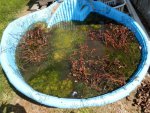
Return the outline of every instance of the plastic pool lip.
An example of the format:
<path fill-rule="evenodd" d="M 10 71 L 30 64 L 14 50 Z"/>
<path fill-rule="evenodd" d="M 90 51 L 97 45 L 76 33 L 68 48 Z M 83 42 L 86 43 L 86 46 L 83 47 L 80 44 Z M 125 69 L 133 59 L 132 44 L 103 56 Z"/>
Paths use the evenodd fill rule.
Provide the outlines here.
<path fill-rule="evenodd" d="M 122 13 L 114 9 L 110 9 L 112 8 L 104 4 L 99 2 L 93 2 L 94 10 L 91 8 L 90 4 L 86 0 L 82 0 L 82 2 L 79 0 L 65 0 L 59 7 L 58 9 L 53 16 L 50 15 L 51 9 L 54 6 L 58 4 L 56 3 L 55 3 L 51 6 L 48 8 L 28 15 L 20 18 L 9 24 L 5 31 L 4 31 L 1 43 L 1 48 L 2 52 L 1 52 L 0 56 L 1 64 L 11 84 L 19 91 L 23 94 L 32 99 L 42 104 L 49 106 L 57 107 L 62 108 L 77 108 L 93 106 L 100 106 L 114 102 L 126 96 L 139 85 L 142 80 L 146 74 L 148 69 L 150 65 L 150 42 L 146 36 L 146 35 L 142 29 L 133 19 Z M 79 20 L 84 20 L 84 18 L 92 11 L 94 11 L 99 13 L 107 17 L 114 19 L 119 22 L 128 26 L 131 30 L 135 32 L 135 34 L 139 41 L 142 47 L 142 61 L 138 69 L 134 75 L 127 84 L 120 88 L 112 92 L 108 93 L 104 95 L 86 99 L 74 99 L 60 98 L 40 93 L 31 88 L 24 80 L 21 75 L 15 63 L 15 47 L 16 47 L 22 34 L 27 30 L 28 26 L 36 22 L 40 21 L 44 21 L 48 23 L 49 27 L 60 21 Z M 83 3 L 86 3 L 88 7 L 86 7 L 83 11 L 79 13 L 79 8 L 81 8 Z M 6 48 L 8 48 L 9 49 L 4 52 L 2 51 Z M 16 37 L 16 34 L 20 34 L 18 35 Z M 14 48 L 9 48 L 13 46 Z M 79 6 L 78 2 L 80 2 Z M 76 12 L 75 14 L 73 13 Z"/>

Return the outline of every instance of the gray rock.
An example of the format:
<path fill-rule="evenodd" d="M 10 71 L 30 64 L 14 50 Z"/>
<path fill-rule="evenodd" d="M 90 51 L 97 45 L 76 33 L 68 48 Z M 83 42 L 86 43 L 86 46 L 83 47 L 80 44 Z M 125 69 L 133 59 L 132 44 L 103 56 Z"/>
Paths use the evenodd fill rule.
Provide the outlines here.
<path fill-rule="evenodd" d="M 34 4 L 31 8 L 30 10 L 33 11 L 39 10 L 39 5 L 38 4 Z"/>
<path fill-rule="evenodd" d="M 40 8 L 41 10 L 47 7 L 46 5 L 44 6 L 43 6 Z"/>
<path fill-rule="evenodd" d="M 53 2 L 55 0 L 40 0 L 38 1 L 40 6 L 43 6 L 48 5 L 48 2 Z"/>

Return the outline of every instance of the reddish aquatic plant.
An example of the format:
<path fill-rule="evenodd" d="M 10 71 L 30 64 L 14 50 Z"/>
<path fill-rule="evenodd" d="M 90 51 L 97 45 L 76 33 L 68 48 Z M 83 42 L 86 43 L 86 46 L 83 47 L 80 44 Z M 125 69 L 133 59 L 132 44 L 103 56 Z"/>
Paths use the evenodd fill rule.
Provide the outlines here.
<path fill-rule="evenodd" d="M 128 27 L 125 27 L 121 25 L 116 25 L 111 23 L 106 25 L 107 30 L 104 30 L 103 35 L 104 36 L 103 39 L 107 47 L 108 46 L 112 46 L 114 48 L 118 49 L 122 49 L 126 50 L 127 48 L 128 43 L 128 39 L 131 37 L 133 37 L 133 33 L 128 31 L 130 30 L 126 28 Z"/>
<path fill-rule="evenodd" d="M 26 32 L 26 33 L 21 40 L 19 44 L 19 46 L 18 46 L 20 51 L 19 52 L 21 62 L 22 60 L 25 64 L 30 63 L 38 63 L 42 61 L 47 58 L 48 52 L 46 52 L 44 48 L 46 48 L 48 45 L 48 39 L 47 34 L 45 30 L 39 26 L 37 27 L 36 27 Z"/>
<path fill-rule="evenodd" d="M 79 51 L 74 51 L 74 52 L 70 58 L 71 66 L 71 76 L 77 81 L 83 82 L 84 83 L 97 91 L 101 91 L 102 89 L 100 88 L 104 87 L 103 82 L 104 81 L 107 83 L 111 86 L 109 90 L 113 90 L 113 85 L 111 85 L 109 84 L 116 84 L 116 86 L 121 86 L 125 84 L 125 79 L 124 75 L 120 75 L 119 73 L 116 75 L 115 75 L 112 73 L 110 73 L 109 69 L 114 66 L 118 67 L 118 68 L 122 66 L 119 61 L 116 61 L 110 62 L 108 57 L 106 56 L 102 58 L 101 58 L 98 56 L 93 56 L 94 52 L 93 49 L 88 48 L 88 45 L 84 44 L 85 45 L 81 45 L 80 44 Z M 100 87 L 98 86 L 103 85 Z"/>
<path fill-rule="evenodd" d="M 99 29 L 101 30 L 96 30 L 90 29 L 88 32 L 88 37 L 92 40 L 102 40 L 103 38 L 103 30 Z"/>
<path fill-rule="evenodd" d="M 107 28 L 103 29 L 97 30 L 90 29 L 88 32 L 88 36 L 92 42 L 92 40 L 97 40 L 101 41 L 107 46 L 111 46 L 116 49 L 122 49 L 127 50 L 128 40 L 129 38 L 133 37 L 133 33 L 132 33 L 128 31 L 130 30 L 125 27 L 121 25 L 118 25 L 110 23 L 111 24 L 106 24 L 105 27 Z"/>
<path fill-rule="evenodd" d="M 76 81 L 79 81 L 84 83 L 97 91 L 102 92 L 104 91 L 105 87 L 107 87 L 107 91 L 111 91 L 115 88 L 119 87 L 124 85 L 126 81 L 126 78 L 124 74 L 119 71 L 116 71 L 116 69 L 120 69 L 125 68 L 125 65 L 117 59 L 111 60 L 110 60 L 109 56 L 106 55 L 102 57 L 98 56 L 97 56 L 96 52 L 97 52 L 96 48 L 89 48 L 89 43 L 88 45 L 87 41 L 85 43 L 79 46 L 79 50 L 78 51 L 74 51 L 70 58 L 71 66 L 71 74 Z M 100 41 L 108 47 L 112 47 L 115 49 L 120 49 L 124 51 L 127 51 L 127 48 L 129 41 L 133 40 L 133 34 L 125 27 L 121 25 L 112 24 L 108 24 L 104 27 L 106 27 L 106 29 L 95 30 L 91 29 L 88 31 L 88 36 L 87 40 L 89 40 L 90 38 L 90 42 L 95 41 Z"/>

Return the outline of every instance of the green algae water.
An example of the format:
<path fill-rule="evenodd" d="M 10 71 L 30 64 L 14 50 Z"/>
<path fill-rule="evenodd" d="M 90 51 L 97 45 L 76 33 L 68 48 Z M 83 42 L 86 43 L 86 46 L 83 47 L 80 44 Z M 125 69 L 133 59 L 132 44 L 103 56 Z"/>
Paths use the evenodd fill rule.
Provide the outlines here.
<path fill-rule="evenodd" d="M 108 19 L 104 19 L 100 16 L 96 14 L 92 14 L 83 22 L 78 22 L 74 21 L 70 22 L 62 22 L 57 24 L 50 28 L 46 28 L 46 24 L 42 23 L 38 23 L 32 26 L 23 38 L 21 39 L 16 51 L 16 61 L 21 72 L 24 78 L 28 84 L 36 90 L 45 94 L 59 97 L 70 98 L 87 98 L 96 96 L 104 94 L 114 90 L 124 85 L 134 72 L 137 68 L 140 61 L 140 55 L 141 55 L 139 47 L 140 47 L 132 32 L 125 27 L 112 21 Z"/>

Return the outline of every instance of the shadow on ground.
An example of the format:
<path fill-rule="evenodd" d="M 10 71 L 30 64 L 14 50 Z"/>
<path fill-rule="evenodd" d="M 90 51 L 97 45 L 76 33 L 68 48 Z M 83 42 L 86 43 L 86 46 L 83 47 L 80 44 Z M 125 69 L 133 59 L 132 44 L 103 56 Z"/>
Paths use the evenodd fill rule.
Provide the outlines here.
<path fill-rule="evenodd" d="M 0 113 L 27 113 L 24 107 L 18 104 L 14 105 L 5 103 L 2 103 L 0 106 Z"/>

